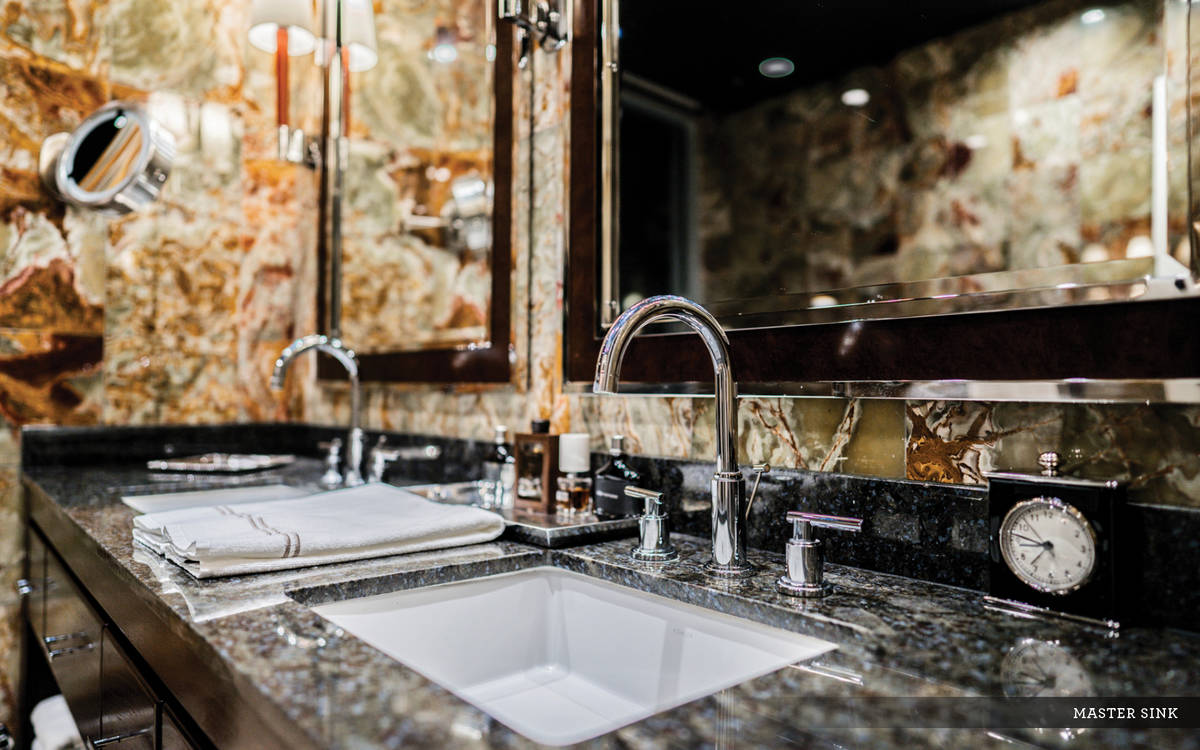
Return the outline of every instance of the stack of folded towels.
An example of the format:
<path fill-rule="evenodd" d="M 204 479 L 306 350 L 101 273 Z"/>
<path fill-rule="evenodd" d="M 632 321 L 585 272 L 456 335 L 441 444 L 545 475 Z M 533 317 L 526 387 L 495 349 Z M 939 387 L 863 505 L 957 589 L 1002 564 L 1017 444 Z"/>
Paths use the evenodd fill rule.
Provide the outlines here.
<path fill-rule="evenodd" d="M 298 498 L 195 507 L 151 513 L 134 517 L 133 541 L 168 558 L 198 579 L 279 570 L 475 544 L 494 540 L 506 528 L 501 516 L 481 508 L 437 504 L 408 491 L 385 484 L 369 484 L 363 486 L 314 494 Z"/>

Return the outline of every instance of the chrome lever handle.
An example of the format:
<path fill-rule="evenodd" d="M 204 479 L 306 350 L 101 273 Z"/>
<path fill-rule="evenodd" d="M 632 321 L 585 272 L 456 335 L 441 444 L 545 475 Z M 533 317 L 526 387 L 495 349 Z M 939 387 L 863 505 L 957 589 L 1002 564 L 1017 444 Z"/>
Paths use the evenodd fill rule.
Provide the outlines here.
<path fill-rule="evenodd" d="M 33 592 L 34 588 L 33 584 L 28 579 L 21 578 L 16 581 L 15 586 L 16 592 L 19 597 L 24 597 Z"/>
<path fill-rule="evenodd" d="M 766 463 L 758 463 L 751 466 L 755 474 L 754 484 L 748 500 L 746 504 L 745 519 L 749 520 L 754 500 L 758 490 L 762 475 L 771 471 L 770 465 Z"/>
<path fill-rule="evenodd" d="M 653 491 L 633 486 L 626 486 L 625 493 L 628 497 L 643 500 L 643 517 L 663 517 L 661 512 L 662 504 L 662 492 Z"/>
<path fill-rule="evenodd" d="M 786 520 L 794 524 L 793 539 L 811 539 L 811 528 L 816 527 L 855 532 L 861 531 L 862 519 L 798 511 L 789 511 L 786 515 Z"/>
<path fill-rule="evenodd" d="M 669 520 L 663 512 L 662 493 L 633 486 L 627 486 L 624 493 L 629 497 L 644 500 L 644 513 L 639 519 L 639 543 L 631 551 L 632 558 L 638 561 L 660 563 L 672 561 L 678 558 L 678 552 L 669 544 Z"/>
<path fill-rule="evenodd" d="M 793 537 L 787 543 L 785 553 L 787 572 L 776 582 L 777 590 L 785 595 L 809 598 L 827 596 L 833 588 L 823 581 L 823 556 L 820 540 L 813 538 L 812 528 L 816 527 L 855 532 L 860 532 L 862 525 L 862 519 L 798 511 L 788 511 L 786 519 L 794 524 Z"/>

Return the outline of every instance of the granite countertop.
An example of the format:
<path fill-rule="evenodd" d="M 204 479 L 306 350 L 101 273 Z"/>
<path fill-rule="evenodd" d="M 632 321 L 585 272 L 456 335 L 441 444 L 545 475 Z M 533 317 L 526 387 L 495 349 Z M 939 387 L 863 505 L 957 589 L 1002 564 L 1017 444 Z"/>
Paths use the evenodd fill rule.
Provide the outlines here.
<path fill-rule="evenodd" d="M 630 561 L 628 539 L 550 550 L 514 542 L 496 542 L 451 550 L 252 576 L 200 581 L 132 547 L 130 531 L 134 512 L 119 501 L 122 494 L 197 488 L 194 482 L 156 482 L 144 468 L 33 467 L 24 474 L 33 517 L 95 550 L 108 576 L 158 620 L 154 627 L 121 627 L 136 648 L 152 648 L 152 639 L 176 638 L 169 647 L 196 654 L 243 700 L 313 746 L 344 748 L 397 747 L 535 747 L 533 743 L 350 634 L 329 638 L 322 621 L 304 605 L 545 565 L 553 565 L 837 643 L 839 649 L 803 665 L 786 668 L 659 714 L 580 745 L 587 748 L 764 747 L 1006 747 L 1024 742 L 1050 747 L 1200 747 L 1194 730 L 1089 730 L 1076 738 L 1056 731 L 855 727 L 920 723 L 911 706 L 874 699 L 892 697 L 961 697 L 1006 695 L 1005 657 L 1026 638 L 1042 641 L 1093 687 L 1091 694 L 1113 696 L 1198 695 L 1194 671 L 1200 660 L 1200 636 L 1175 631 L 1129 628 L 1116 637 L 1088 626 L 1015 617 L 985 609 L 977 592 L 829 564 L 825 576 L 838 590 L 826 599 L 801 601 L 776 594 L 773 584 L 782 569 L 782 554 L 751 553 L 761 572 L 744 582 L 716 583 L 697 572 L 707 553 L 707 540 L 676 535 L 681 561 L 658 569 Z M 257 476 L 257 482 L 311 483 L 321 470 L 317 462 L 304 459 L 288 469 Z M 213 733 L 201 710 L 185 703 L 202 727 Z M 230 728 L 231 745 L 249 738 Z"/>

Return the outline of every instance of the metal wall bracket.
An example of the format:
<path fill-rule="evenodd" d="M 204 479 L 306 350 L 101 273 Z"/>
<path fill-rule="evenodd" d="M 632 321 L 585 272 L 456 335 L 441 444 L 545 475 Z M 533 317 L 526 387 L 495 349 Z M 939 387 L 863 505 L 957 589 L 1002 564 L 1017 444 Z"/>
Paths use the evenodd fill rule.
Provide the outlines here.
<path fill-rule="evenodd" d="M 551 52 L 559 50 L 570 41 L 572 0 L 498 0 L 498 10 L 500 19 L 508 21 L 524 31 L 546 51 Z"/>
<path fill-rule="evenodd" d="M 303 130 L 285 125 L 278 125 L 278 150 L 277 157 L 281 161 L 302 165 L 314 170 L 319 167 L 321 159 L 321 146 L 319 137 L 306 134 Z"/>

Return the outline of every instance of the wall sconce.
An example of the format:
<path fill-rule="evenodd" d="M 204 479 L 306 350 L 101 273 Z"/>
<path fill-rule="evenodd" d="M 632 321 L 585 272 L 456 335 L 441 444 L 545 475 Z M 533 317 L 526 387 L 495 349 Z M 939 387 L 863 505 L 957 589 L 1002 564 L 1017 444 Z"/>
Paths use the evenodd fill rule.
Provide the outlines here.
<path fill-rule="evenodd" d="M 309 54 L 315 49 L 315 37 L 312 31 L 313 21 L 311 0 L 253 0 L 251 7 L 251 24 L 248 34 L 250 42 L 254 47 L 275 55 L 276 93 L 276 117 L 278 132 L 278 155 L 281 160 L 300 162 L 305 161 L 305 139 L 302 131 L 292 129 L 289 124 L 289 90 L 288 57 Z"/>

